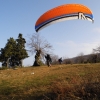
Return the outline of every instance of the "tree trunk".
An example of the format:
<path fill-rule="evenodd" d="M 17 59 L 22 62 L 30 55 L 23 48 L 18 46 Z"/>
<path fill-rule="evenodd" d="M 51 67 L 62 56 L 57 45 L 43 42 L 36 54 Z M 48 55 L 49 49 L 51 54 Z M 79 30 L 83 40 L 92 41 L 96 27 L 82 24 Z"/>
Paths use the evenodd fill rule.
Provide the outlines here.
<path fill-rule="evenodd" d="M 40 55 L 41 51 L 39 50 L 38 49 L 35 56 L 35 60 L 33 66 L 40 66 Z"/>
<path fill-rule="evenodd" d="M 20 65 L 22 68 L 23 64 L 23 60 L 20 60 Z"/>
<path fill-rule="evenodd" d="M 9 66 L 9 57 L 7 60 L 7 69 Z"/>

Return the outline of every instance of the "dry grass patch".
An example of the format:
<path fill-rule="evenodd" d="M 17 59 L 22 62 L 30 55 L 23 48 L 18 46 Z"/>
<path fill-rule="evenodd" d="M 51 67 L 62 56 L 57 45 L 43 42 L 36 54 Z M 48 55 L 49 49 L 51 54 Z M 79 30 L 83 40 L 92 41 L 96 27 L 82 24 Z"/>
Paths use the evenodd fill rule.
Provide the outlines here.
<path fill-rule="evenodd" d="M 15 70 L 11 69 L 4 70 L 0 70 L 0 95 L 1 99 L 0 100 L 6 100 L 8 97 L 8 100 L 12 100 L 10 99 L 17 100 L 99 100 L 100 98 L 99 94 L 100 92 L 100 64 L 74 64 L 72 65 L 55 65 L 51 67 L 44 66 L 40 67 L 33 67 L 19 68 Z"/>

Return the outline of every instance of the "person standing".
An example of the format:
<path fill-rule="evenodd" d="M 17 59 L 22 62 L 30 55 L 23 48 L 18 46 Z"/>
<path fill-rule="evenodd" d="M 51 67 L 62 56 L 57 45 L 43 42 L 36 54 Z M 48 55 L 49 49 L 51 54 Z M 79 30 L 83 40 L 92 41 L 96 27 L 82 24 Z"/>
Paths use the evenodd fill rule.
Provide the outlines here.
<path fill-rule="evenodd" d="M 48 54 L 44 57 L 46 58 L 47 66 L 50 67 L 51 67 L 51 62 L 52 62 L 51 58 L 49 54 Z"/>
<path fill-rule="evenodd" d="M 62 64 L 62 56 L 59 60 L 58 58 L 59 64 Z"/>

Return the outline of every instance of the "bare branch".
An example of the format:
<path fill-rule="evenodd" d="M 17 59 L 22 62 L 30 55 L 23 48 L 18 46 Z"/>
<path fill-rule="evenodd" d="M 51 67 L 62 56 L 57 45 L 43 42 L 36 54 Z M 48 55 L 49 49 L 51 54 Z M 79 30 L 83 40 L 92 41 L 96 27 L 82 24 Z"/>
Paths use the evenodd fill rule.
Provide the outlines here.
<path fill-rule="evenodd" d="M 29 47 L 29 51 L 33 53 L 37 52 L 35 51 L 37 50 L 41 50 L 41 55 L 43 55 L 48 52 L 48 51 L 52 49 L 52 46 L 49 44 L 51 43 L 49 43 L 41 37 L 39 33 L 35 33 L 33 34 L 28 36 L 29 40 L 28 39 L 27 46 Z"/>
<path fill-rule="evenodd" d="M 93 52 L 96 53 L 100 53 L 100 46 L 99 46 L 95 49 L 93 49 Z"/>

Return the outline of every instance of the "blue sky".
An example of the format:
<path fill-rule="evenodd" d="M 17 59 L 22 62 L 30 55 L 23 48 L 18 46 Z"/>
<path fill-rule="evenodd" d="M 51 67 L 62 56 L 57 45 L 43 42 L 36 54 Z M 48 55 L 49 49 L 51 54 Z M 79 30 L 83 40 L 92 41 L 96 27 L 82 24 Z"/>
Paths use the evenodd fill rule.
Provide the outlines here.
<path fill-rule="evenodd" d="M 77 3 L 82 4 L 88 7 L 92 10 L 94 18 L 94 23 L 89 22 L 91 21 L 81 20 L 75 20 L 65 21 L 53 24 L 43 29 L 39 32 L 43 38 L 44 37 L 53 47 L 53 52 L 54 54 L 59 56 L 60 57 L 64 57 L 69 58 L 74 57 L 81 53 L 88 54 L 92 53 L 92 49 L 95 48 L 100 45 L 100 10 L 99 12 L 100 6 L 100 0 L 95 0 L 97 1 L 91 0 L 0 0 L 0 35 L 1 33 L 0 42 L 0 48 L 3 48 L 7 42 L 7 39 L 11 38 L 9 37 L 17 38 L 19 33 L 22 33 L 24 38 L 27 40 L 27 35 L 35 33 L 35 24 L 38 18 L 45 12 L 51 9 L 60 5 L 72 3 Z M 31 65 L 33 64 L 34 59 L 34 55 L 30 55 L 30 57 L 24 60 L 23 63 L 24 66 Z"/>

